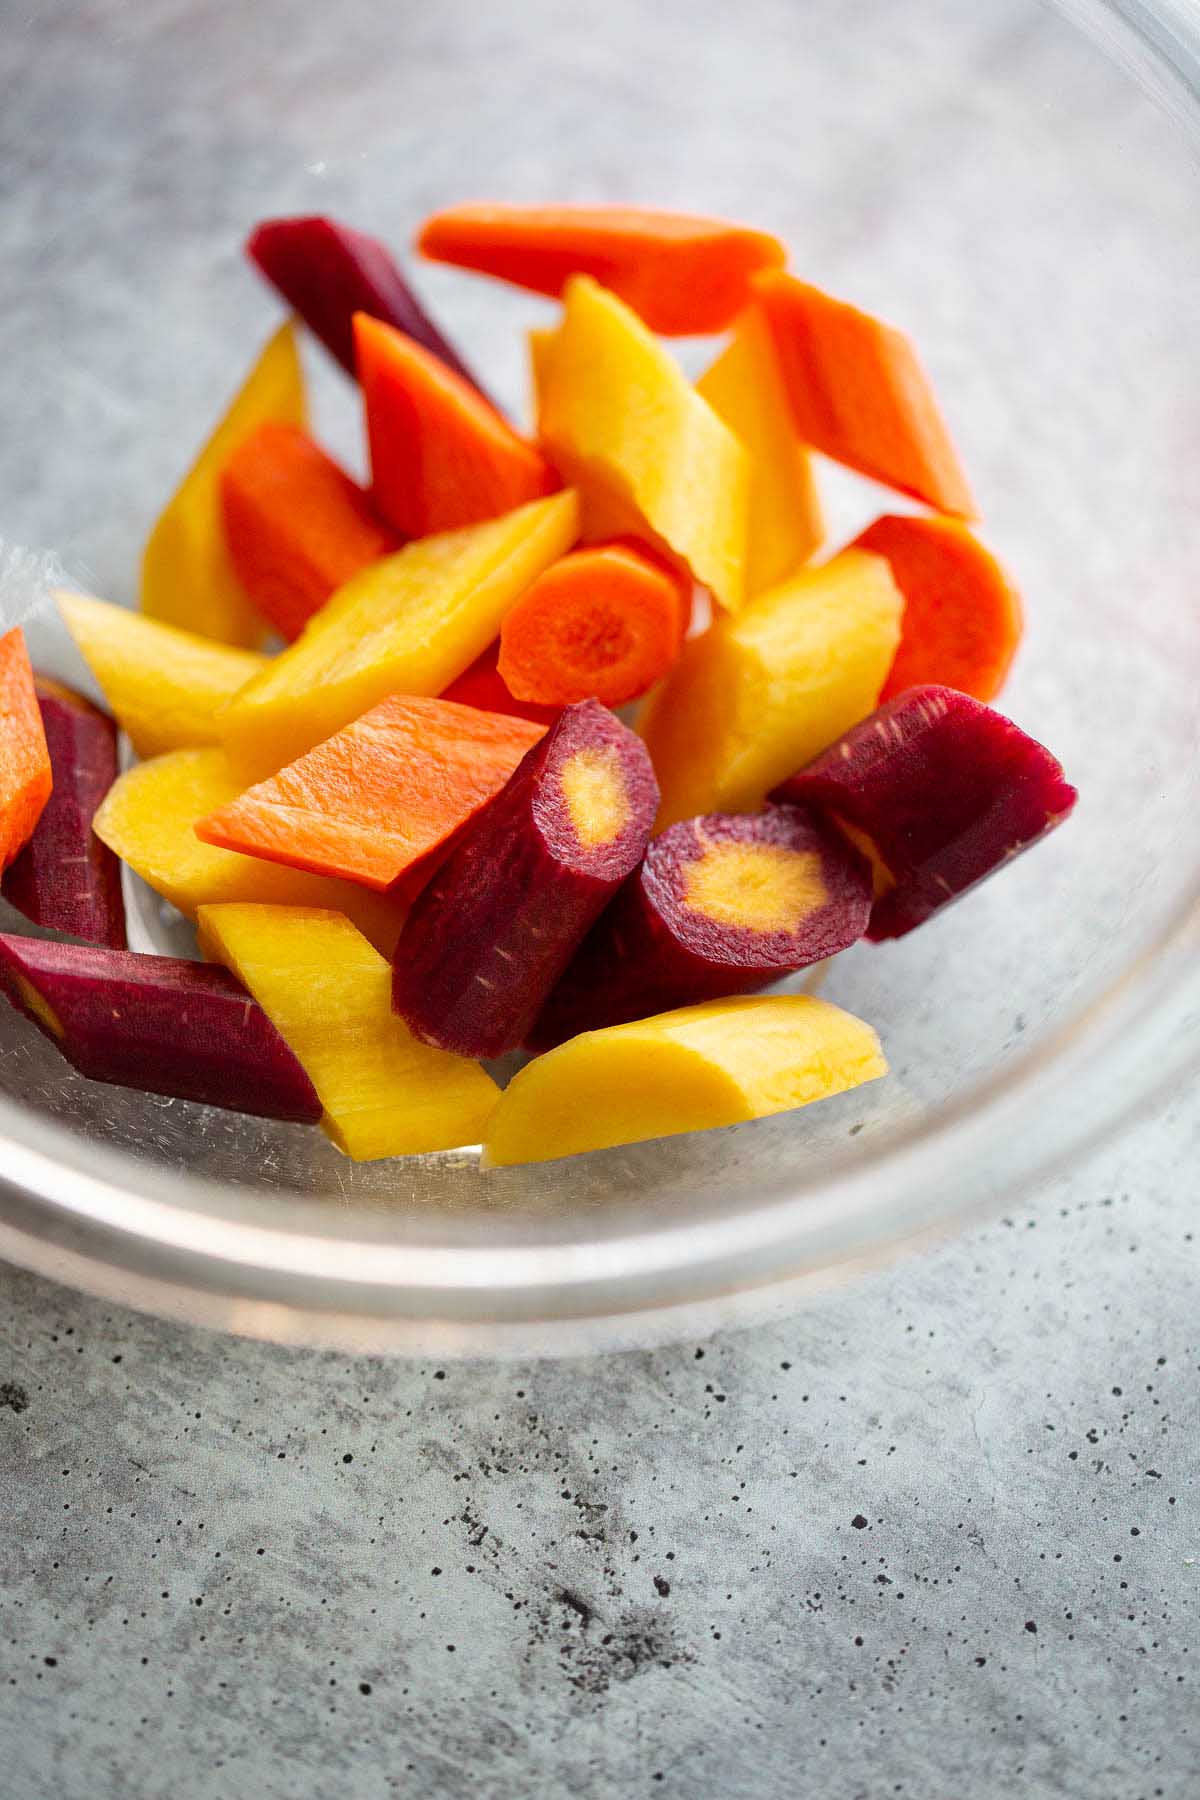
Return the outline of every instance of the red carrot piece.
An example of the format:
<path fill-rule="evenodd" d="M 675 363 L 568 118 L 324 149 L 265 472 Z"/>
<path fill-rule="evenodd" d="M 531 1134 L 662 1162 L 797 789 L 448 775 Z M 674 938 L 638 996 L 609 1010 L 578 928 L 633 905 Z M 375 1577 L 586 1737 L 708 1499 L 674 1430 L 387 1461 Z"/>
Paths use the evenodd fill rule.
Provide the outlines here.
<path fill-rule="evenodd" d="M 551 989 L 600 911 L 642 857 L 657 805 L 657 788 L 647 752 L 639 739 L 594 700 L 568 707 L 497 795 L 467 829 L 413 907 L 395 951 L 393 1004 L 418 1038 L 475 1058 L 498 1056 L 522 1043 Z"/>
<path fill-rule="evenodd" d="M 676 823 L 649 845 L 641 865 L 596 923 L 554 990 L 526 1043 L 542 1051 L 582 1032 L 645 1018 L 674 1008 L 753 991 L 848 947 L 865 933 L 872 905 L 870 865 L 839 833 L 803 808 L 772 807 L 757 815 L 710 815 Z"/>
<path fill-rule="evenodd" d="M 786 247 L 772 235 L 721 220 L 647 209 L 606 206 L 470 204 L 451 208 L 427 218 L 417 237 L 417 249 L 429 258 L 479 272 L 556 298 L 572 273 L 588 273 L 627 303 L 650 328 L 667 336 L 722 331 L 748 301 L 750 276 L 760 270 L 784 265 Z"/>
<path fill-rule="evenodd" d="M 18 626 L 0 637 L 0 871 L 5 870 L 29 841 L 52 792 L 52 772 L 46 738 L 23 632 Z"/>
<path fill-rule="evenodd" d="M 630 544 L 616 543 L 568 553 L 535 581 L 505 617 L 501 627 L 498 671 L 515 697 L 548 705 L 564 705 L 593 696 L 608 706 L 618 706 L 642 694 L 665 675 L 680 651 L 692 597 L 689 581 L 686 602 L 680 584 L 660 562 Z"/>
<path fill-rule="evenodd" d="M 303 431 L 282 422 L 267 422 L 237 446 L 221 473 L 220 488 L 225 537 L 237 576 L 258 610 L 291 642 L 335 590 L 367 564 L 401 547 L 399 538 L 378 517 L 367 494 Z"/>
<path fill-rule="evenodd" d="M 442 699 L 497 714 L 525 718 L 549 725 L 558 717 L 561 707 L 541 706 L 533 702 L 518 700 L 509 690 L 498 671 L 499 640 L 497 640 L 445 690 Z"/>
<path fill-rule="evenodd" d="M 858 547 L 887 557 L 905 602 L 899 648 L 880 697 L 884 701 L 911 687 L 931 683 L 948 686 L 985 702 L 994 698 L 1003 685 L 1022 634 L 1022 611 L 1019 596 L 996 559 L 963 523 L 944 517 L 885 515 L 874 522 L 855 541 Z"/>
<path fill-rule="evenodd" d="M 86 699 L 53 681 L 36 676 L 35 687 L 52 770 L 53 790 L 27 845 L 3 876 L 2 892 L 11 905 L 39 925 L 117 949 L 126 947 L 126 930 L 119 858 L 92 832 L 92 820 L 118 773 L 117 733 L 114 722 Z"/>
<path fill-rule="evenodd" d="M 349 879 L 384 892 L 454 836 L 501 788 L 545 729 L 537 724 L 428 698 L 394 695 L 277 773 L 196 824 L 196 835 L 205 843 L 315 873 Z"/>
<path fill-rule="evenodd" d="M 771 793 L 773 802 L 817 807 L 847 829 L 876 863 L 876 896 L 867 935 L 874 940 L 903 936 L 1058 826 L 1072 810 L 1078 796 L 1051 753 L 1006 718 L 971 697 L 938 685 L 912 688 L 888 701 Z"/>
<path fill-rule="evenodd" d="M 352 322 L 354 313 L 362 311 L 400 329 L 432 352 L 470 384 L 479 387 L 470 370 L 423 309 L 385 246 L 377 239 L 320 215 L 269 220 L 259 224 L 246 241 L 247 256 L 353 378 L 356 372 Z"/>
<path fill-rule="evenodd" d="M 323 1109 L 307 1075 L 266 1015 L 228 971 L 192 961 L 132 953 L 122 950 L 0 934 L 0 991 L 46 1035 L 81 1074 L 93 1080 L 266 1117 L 308 1123 L 319 1121 Z"/>
<path fill-rule="evenodd" d="M 440 360 L 402 333 L 361 313 L 354 320 L 359 376 L 363 392 L 370 451 L 373 499 L 384 516 L 406 537 L 420 537 L 491 519 L 554 491 L 562 482 L 540 450 L 517 434 L 480 394 Z"/>
<path fill-rule="evenodd" d="M 971 518 L 978 515 L 966 476 L 941 415 L 935 395 L 910 340 L 903 332 L 776 269 L 755 277 L 753 284 L 770 324 L 799 437 L 817 450 L 861 473 L 911 495 L 945 513 Z"/>

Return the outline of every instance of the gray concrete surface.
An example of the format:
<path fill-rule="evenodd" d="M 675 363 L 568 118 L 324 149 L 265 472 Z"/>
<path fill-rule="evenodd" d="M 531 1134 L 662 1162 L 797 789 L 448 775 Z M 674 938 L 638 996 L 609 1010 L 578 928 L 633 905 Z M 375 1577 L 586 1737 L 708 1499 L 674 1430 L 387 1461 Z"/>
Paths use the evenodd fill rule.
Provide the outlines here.
<path fill-rule="evenodd" d="M 286 1352 L 163 1325 L 9 1272 L 0 1275 L 0 1754 L 4 1800 L 290 1800 L 297 1796 L 609 1800 L 614 1797 L 984 1800 L 1189 1800 L 1200 1790 L 1197 1241 L 1194 1181 L 1200 1120 L 1189 1098 L 1000 1223 L 817 1302 L 789 1324 L 652 1353 L 542 1365 L 418 1365 Z"/>

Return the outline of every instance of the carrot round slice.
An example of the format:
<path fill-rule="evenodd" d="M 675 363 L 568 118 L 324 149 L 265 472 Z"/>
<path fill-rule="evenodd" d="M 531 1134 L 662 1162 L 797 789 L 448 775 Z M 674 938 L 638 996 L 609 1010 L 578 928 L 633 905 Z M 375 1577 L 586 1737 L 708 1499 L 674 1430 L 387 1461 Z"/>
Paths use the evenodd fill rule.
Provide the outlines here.
<path fill-rule="evenodd" d="M 418 234 L 417 247 L 428 258 L 479 272 L 557 298 L 572 273 L 589 274 L 626 302 L 651 329 L 668 336 L 724 330 L 748 301 L 750 277 L 760 270 L 782 267 L 786 260 L 786 247 L 771 234 L 721 220 L 654 210 L 605 206 L 470 204 L 450 208 L 427 219 Z"/>
<path fill-rule="evenodd" d="M 885 514 L 856 539 L 857 547 L 886 557 L 905 602 L 898 650 L 880 697 L 881 703 L 915 685 L 940 684 L 988 702 L 1000 692 L 1021 637 L 1023 622 L 1020 598 L 997 560 L 969 530 L 955 519 Z"/>
<path fill-rule="evenodd" d="M 502 622 L 498 671 L 506 686 L 518 699 L 559 706 L 592 697 L 614 707 L 642 694 L 664 676 L 678 655 L 687 621 L 687 605 L 681 586 L 666 567 L 632 545 L 616 543 L 570 553 L 549 569 L 525 593 Z"/>

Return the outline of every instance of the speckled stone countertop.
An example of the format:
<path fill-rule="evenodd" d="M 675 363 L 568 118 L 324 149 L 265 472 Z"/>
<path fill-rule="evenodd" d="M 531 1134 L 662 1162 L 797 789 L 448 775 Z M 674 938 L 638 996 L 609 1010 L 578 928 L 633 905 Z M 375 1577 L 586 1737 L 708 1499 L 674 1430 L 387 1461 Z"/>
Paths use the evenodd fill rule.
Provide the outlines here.
<path fill-rule="evenodd" d="M 1200 1789 L 1200 1522 L 1196 1216 L 1179 1171 L 1196 1166 L 1200 1120 L 1189 1098 L 1002 1222 L 813 1304 L 791 1323 L 657 1352 L 547 1364 L 430 1366 L 289 1352 L 164 1325 L 12 1273 L 0 1274 L 1 1742 L 4 1800 L 420 1795 L 511 1800 L 626 1797 L 983 1800 L 1014 1794 L 1099 1800 L 1191 1800 Z"/>

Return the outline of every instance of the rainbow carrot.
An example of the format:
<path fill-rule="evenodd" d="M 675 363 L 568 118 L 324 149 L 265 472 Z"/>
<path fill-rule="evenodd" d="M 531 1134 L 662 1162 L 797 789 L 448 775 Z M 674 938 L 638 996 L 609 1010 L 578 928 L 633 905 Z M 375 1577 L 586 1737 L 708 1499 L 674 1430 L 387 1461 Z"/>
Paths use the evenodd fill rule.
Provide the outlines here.
<path fill-rule="evenodd" d="M 304 431 L 272 420 L 239 444 L 221 471 L 220 492 L 226 541 L 236 574 L 258 609 L 288 641 L 294 641 L 309 619 L 341 585 L 369 563 L 399 548 L 398 538 L 377 516 L 366 494 Z"/>
<path fill-rule="evenodd" d="M 647 209 L 604 206 L 471 204 L 451 208 L 427 218 L 418 235 L 417 247 L 426 257 L 480 272 L 557 298 L 571 274 L 587 273 L 627 303 L 651 329 L 668 336 L 724 330 L 749 299 L 749 278 L 757 271 L 785 264 L 786 248 L 772 235 L 727 221 Z"/>
<path fill-rule="evenodd" d="M 1000 692 L 1022 635 L 1022 611 L 1019 596 L 996 559 L 964 525 L 950 518 L 884 515 L 857 538 L 857 547 L 886 557 L 904 600 L 900 645 L 880 697 L 881 702 L 915 685 L 940 684 L 988 702 Z"/>
<path fill-rule="evenodd" d="M 415 341 L 363 313 L 355 316 L 355 340 L 368 429 L 373 497 L 382 514 L 405 536 L 417 538 L 490 519 L 550 493 L 562 484 L 542 452 L 519 436 L 479 393 Z"/>
<path fill-rule="evenodd" d="M 940 412 L 936 397 L 910 340 L 901 331 L 776 269 L 755 277 L 754 285 L 771 327 L 798 434 L 809 445 L 853 469 L 908 494 L 945 513 L 972 519 L 978 514 L 967 479 Z"/>
<path fill-rule="evenodd" d="M 594 696 L 607 706 L 618 706 L 644 693 L 667 673 L 679 652 L 690 607 L 691 583 L 686 598 L 679 582 L 668 569 L 637 546 L 619 542 L 569 553 L 534 582 L 502 621 L 498 673 L 515 697 L 548 705 L 565 705 Z"/>

